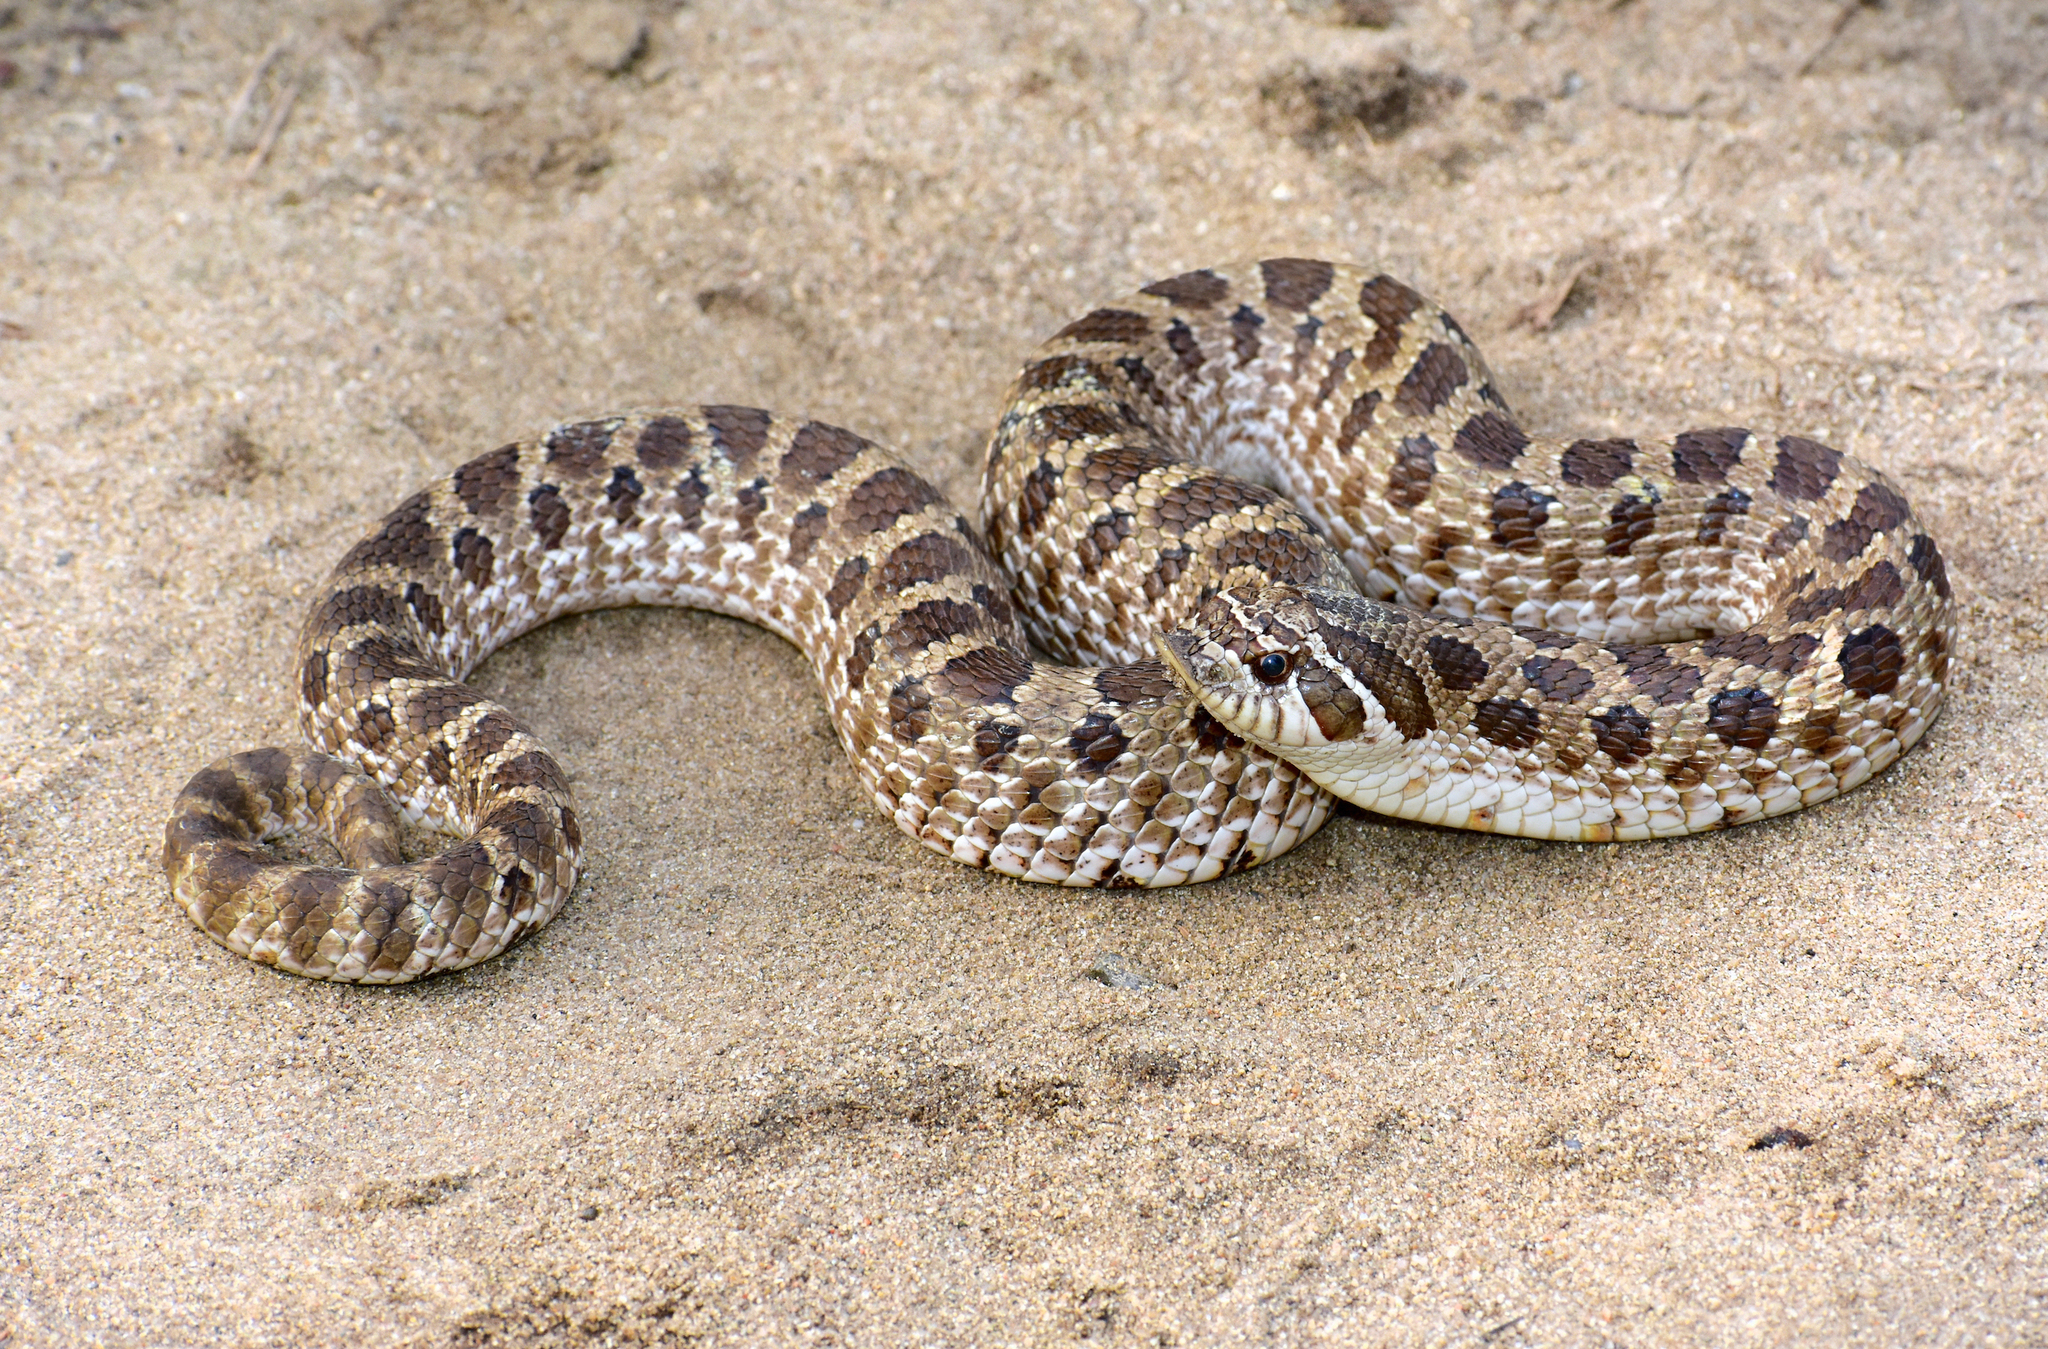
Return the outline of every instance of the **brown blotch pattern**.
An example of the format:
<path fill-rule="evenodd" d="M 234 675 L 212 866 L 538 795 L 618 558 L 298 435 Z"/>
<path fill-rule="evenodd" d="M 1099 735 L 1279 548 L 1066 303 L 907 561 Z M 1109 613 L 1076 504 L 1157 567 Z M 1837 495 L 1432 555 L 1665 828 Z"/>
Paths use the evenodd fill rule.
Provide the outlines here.
<path fill-rule="evenodd" d="M 972 565 L 972 553 L 956 538 L 946 533 L 927 533 L 910 539 L 899 545 L 885 558 L 875 572 L 875 587 L 882 592 L 896 594 L 918 584 L 936 582 L 965 571 Z"/>
<path fill-rule="evenodd" d="M 1491 538 L 1496 543 L 1513 551 L 1526 552 L 1538 550 L 1541 546 L 1540 531 L 1548 520 L 1547 510 L 1557 499 L 1517 480 L 1503 486 L 1494 493 L 1490 516 L 1492 528 Z"/>
<path fill-rule="evenodd" d="M 1231 319 L 1232 343 L 1234 352 L 1240 365 L 1248 364 L 1259 355 L 1260 348 L 1259 330 L 1265 322 L 1264 318 L 1248 306 L 1240 306 Z"/>
<path fill-rule="evenodd" d="M 1839 563 L 1846 563 L 1860 556 L 1876 535 L 1894 529 L 1908 518 L 1911 508 L 1902 496 L 1884 482 L 1872 482 L 1858 492 L 1847 516 L 1826 526 L 1820 548 L 1822 556 Z"/>
<path fill-rule="evenodd" d="M 1498 412 L 1484 412 L 1474 416 L 1461 426 L 1454 439 L 1453 448 L 1469 461 L 1482 467 L 1500 469 L 1508 468 L 1522 455 L 1530 440 L 1513 421 Z"/>
<path fill-rule="evenodd" d="M 677 467 L 688 457 L 692 444 L 692 433 L 688 422 L 676 417 L 662 416 L 651 419 L 642 430 L 635 443 L 635 456 L 642 466 L 654 471 L 665 471 Z"/>
<path fill-rule="evenodd" d="M 1142 314 L 1114 308 L 1100 308 L 1069 324 L 1055 336 L 1060 339 L 1083 343 L 1134 343 L 1149 335 L 1151 329 L 1149 320 Z"/>
<path fill-rule="evenodd" d="M 1065 389 L 1092 391 L 1102 388 L 1108 381 L 1107 369 L 1084 357 L 1070 353 L 1053 356 L 1028 364 L 1018 378 L 1018 387 L 1022 390 L 1042 393 Z"/>
<path fill-rule="evenodd" d="M 396 627 L 401 625 L 400 598 L 384 587 L 373 585 L 359 585 L 330 594 L 317 604 L 306 624 L 308 633 L 330 639 L 344 630 L 368 624 Z"/>
<path fill-rule="evenodd" d="M 1161 519 L 1177 525 L 1193 525 L 1220 515 L 1238 512 L 1247 507 L 1259 507 L 1278 501 L 1277 494 L 1262 486 L 1219 474 L 1204 472 L 1162 492 L 1156 511 Z"/>
<path fill-rule="evenodd" d="M 930 731 L 931 694 L 923 678 L 914 676 L 905 679 L 892 689 L 887 705 L 892 733 L 900 742 L 914 743 Z"/>
<path fill-rule="evenodd" d="M 737 537 L 742 541 L 751 543 L 758 538 L 758 519 L 766 507 L 765 479 L 757 479 L 738 490 L 735 495 L 734 521 L 737 526 Z"/>
<path fill-rule="evenodd" d="M 457 469 L 452 480 L 457 496 L 473 516 L 493 516 L 504 508 L 515 493 L 518 479 L 519 445 L 509 444 L 475 459 Z"/>
<path fill-rule="evenodd" d="M 489 537 L 472 528 L 466 528 L 457 532 L 451 542 L 451 558 L 457 575 L 470 586 L 481 588 L 491 580 L 494 566 L 494 547 Z"/>
<path fill-rule="evenodd" d="M 1560 463 L 1560 476 L 1566 484 L 1591 488 L 1604 488 L 1633 472 L 1633 457 L 1638 448 L 1634 441 L 1625 439 L 1581 440 L 1573 441 L 1562 457 Z"/>
<path fill-rule="evenodd" d="M 1033 415 L 1032 423 L 1040 435 L 1047 440 L 1068 442 L 1113 436 L 1131 429 L 1131 423 L 1112 409 L 1093 404 L 1058 404 L 1043 409 Z"/>
<path fill-rule="evenodd" d="M 592 472 L 609 451 L 613 436 L 619 424 L 615 419 L 571 424 L 559 427 L 550 432 L 544 440 L 545 462 L 567 475 L 578 476 Z"/>
<path fill-rule="evenodd" d="M 1494 698 L 1481 703 L 1475 710 L 1472 723 L 1474 733 L 1492 743 L 1513 752 L 1524 751 L 1534 746 L 1541 739 L 1540 714 L 1536 709 L 1514 699 Z"/>
<path fill-rule="evenodd" d="M 1360 683 L 1372 692 L 1388 719 L 1405 739 L 1414 740 L 1434 730 L 1437 724 L 1422 679 L 1394 650 L 1354 630 L 1327 622 L 1319 622 L 1316 629 L 1333 657 L 1345 666 Z"/>
<path fill-rule="evenodd" d="M 1161 447 L 1146 445 L 1142 446 L 1117 446 L 1092 452 L 1082 467 L 1083 476 L 1102 500 L 1114 498 L 1146 474 L 1180 461 L 1175 455 Z"/>
<path fill-rule="evenodd" d="M 1867 698 L 1890 694 L 1895 691 L 1905 663 L 1903 645 L 1897 634 L 1883 624 L 1874 624 L 1851 635 L 1844 643 L 1839 658 L 1844 687 L 1851 692 Z"/>
<path fill-rule="evenodd" d="M 912 657 L 930 645 L 957 636 L 972 636 L 989 631 L 989 617 L 981 606 L 945 598 L 926 599 L 899 614 L 884 635 L 899 658 Z"/>
<path fill-rule="evenodd" d="M 1836 708 L 1816 708 L 1790 737 L 1798 747 L 1816 754 L 1825 752 L 1836 742 L 1840 726 L 1840 710 Z"/>
<path fill-rule="evenodd" d="M 1225 573 L 1240 567 L 1256 567 L 1278 582 L 1305 583 L 1318 579 L 1322 571 L 1322 556 L 1316 544 L 1291 531 L 1273 529 L 1247 531 L 1229 536 L 1218 543 L 1214 556 L 1218 570 Z M 1085 541 L 1081 548 L 1084 567 L 1087 561 Z"/>
<path fill-rule="evenodd" d="M 1729 520 L 1733 517 L 1749 514 L 1753 503 L 1752 498 L 1740 489 L 1731 487 L 1709 501 L 1702 512 L 1695 539 L 1700 545 L 1715 546 L 1722 544 Z"/>
<path fill-rule="evenodd" d="M 988 611 L 999 628 L 1007 630 L 1015 619 L 1006 587 L 995 586 L 982 582 L 971 586 L 970 597 L 973 602 Z"/>
<path fill-rule="evenodd" d="M 1349 453 L 1360 436 L 1372 427 L 1376 410 L 1382 398 L 1379 390 L 1368 390 L 1355 397 L 1342 422 L 1336 442 L 1336 446 L 1340 453 Z"/>
<path fill-rule="evenodd" d="M 1076 770 L 1091 778 L 1099 777 L 1128 751 L 1128 738 L 1109 715 L 1090 711 L 1075 727 L 1068 741 L 1068 747 L 1074 755 Z"/>
<path fill-rule="evenodd" d="M 1033 673 L 1033 664 L 1020 654 L 1000 647 L 979 647 L 949 660 L 931 681 L 951 695 L 983 705 L 1012 705 L 1016 689 L 1030 680 Z"/>
<path fill-rule="evenodd" d="M 1922 637 L 1919 650 L 1930 658 L 1930 674 L 1936 681 L 1945 681 L 1948 673 L 1949 653 L 1949 638 L 1943 630 L 1937 627 L 1928 629 Z"/>
<path fill-rule="evenodd" d="M 1050 461 L 1041 461 L 1028 474 L 1018 500 L 1018 529 L 1020 534 L 1027 537 L 1035 534 L 1052 504 L 1058 497 L 1061 490 L 1063 475 L 1061 470 Z"/>
<path fill-rule="evenodd" d="M 1331 358 L 1313 401 L 1315 406 L 1320 407 L 1327 402 L 1355 358 L 1355 354 L 1349 347 L 1338 350 Z M 1375 404 L 1377 401 L 1377 391 L 1373 391 Z M 1342 448 L 1349 448 L 1348 440 Z M 1355 432 L 1351 439 L 1357 438 Z"/>
<path fill-rule="evenodd" d="M 1802 437 L 1787 436 L 1777 439 L 1777 457 L 1770 483 L 1772 490 L 1788 498 L 1811 502 L 1820 501 L 1838 475 L 1842 455 L 1832 448 Z"/>
<path fill-rule="evenodd" d="M 1752 433 L 1743 428 L 1725 427 L 1687 432 L 1676 438 L 1672 453 L 1673 476 L 1680 482 L 1690 484 L 1718 485 L 1726 482 L 1728 472 L 1740 462 L 1741 451 Z"/>
<path fill-rule="evenodd" d="M 1764 552 L 1765 559 L 1774 561 L 1787 555 L 1807 538 L 1810 522 L 1805 516 L 1795 516 L 1774 530 L 1766 541 Z"/>
<path fill-rule="evenodd" d="M 1230 283 L 1207 269 L 1188 272 L 1144 286 L 1141 293 L 1165 299 L 1174 304 L 1190 308 L 1207 308 L 1228 295 Z"/>
<path fill-rule="evenodd" d="M 1359 307 L 1362 314 L 1374 323 L 1375 330 L 1361 358 L 1368 370 L 1376 371 L 1387 367 L 1400 348 L 1402 325 L 1423 303 L 1422 297 L 1406 285 L 1388 276 L 1379 275 L 1363 284 L 1359 298 Z"/>
<path fill-rule="evenodd" d="M 701 528 L 703 507 L 708 497 L 708 488 L 695 467 L 678 483 L 675 493 L 675 508 L 681 524 L 684 528 L 693 531 Z"/>
<path fill-rule="evenodd" d="M 1283 258 L 1264 261 L 1260 265 L 1267 301 L 1285 308 L 1305 312 L 1328 291 L 1334 277 L 1334 268 L 1329 262 L 1301 259 Z"/>
<path fill-rule="evenodd" d="M 1926 534 L 1917 534 L 1913 540 L 1908 560 L 1922 579 L 1932 585 L 1940 598 L 1946 601 L 1952 599 L 1952 589 L 1946 574 L 1944 561 L 1933 539 Z"/>
<path fill-rule="evenodd" d="M 826 595 L 828 612 L 836 620 L 863 590 L 869 566 L 867 559 L 859 554 L 845 559 L 837 570 Z"/>
<path fill-rule="evenodd" d="M 792 438 L 790 448 L 782 457 L 780 483 L 781 490 L 800 492 L 814 489 L 822 484 L 872 446 L 870 442 L 850 432 L 823 423 L 809 422 L 799 428 Z"/>
<path fill-rule="evenodd" d="M 703 411 L 714 445 L 738 473 L 750 468 L 755 457 L 764 446 L 772 420 L 771 415 L 762 409 L 731 405 L 707 406 Z"/>
<path fill-rule="evenodd" d="M 1436 445 L 1426 436 L 1412 436 L 1404 439 L 1397 448 L 1397 456 L 1388 474 L 1385 495 L 1390 502 L 1403 508 L 1413 508 L 1427 499 L 1436 471 Z"/>
<path fill-rule="evenodd" d="M 1881 559 L 1867 568 L 1843 597 L 1842 608 L 1849 611 L 1891 606 L 1904 597 L 1904 581 L 1897 569 L 1890 561 Z"/>
<path fill-rule="evenodd" d="M 1364 703 L 1334 670 L 1320 664 L 1311 664 L 1302 669 L 1296 681 L 1296 688 L 1325 739 L 1334 742 L 1350 739 L 1362 732 L 1366 724 Z"/>
<path fill-rule="evenodd" d="M 1652 723 L 1648 717 L 1634 708 L 1624 705 L 1597 712 L 1588 720 L 1593 729 L 1597 746 L 1618 767 L 1627 766 L 1647 756 L 1653 748 Z"/>
<path fill-rule="evenodd" d="M 1688 702 L 1704 681 L 1703 673 L 1693 665 L 1675 662 L 1665 648 L 1657 646 L 1623 646 L 1608 648 L 1627 671 L 1630 684 L 1660 706 L 1675 706 Z"/>
<path fill-rule="evenodd" d="M 863 687 L 866 674 L 872 666 L 874 648 L 879 630 L 877 624 L 871 624 L 856 636 L 844 664 L 845 677 L 850 687 L 857 690 Z M 843 566 L 840 571 L 843 577 L 845 570 Z"/>
<path fill-rule="evenodd" d="M 614 467 L 611 477 L 606 487 L 607 512 L 618 524 L 627 525 L 634 521 L 637 505 L 645 490 L 630 466 L 620 465 Z"/>
<path fill-rule="evenodd" d="M 1794 595 L 1785 606 L 1784 613 L 1787 621 L 1795 623 L 1808 623 L 1841 609 L 1844 592 L 1840 587 L 1823 587 Z M 1810 581 L 1813 573 L 1809 572 L 1804 580 Z"/>
<path fill-rule="evenodd" d="M 1168 345 L 1185 374 L 1192 377 L 1197 374 L 1204 363 L 1204 356 L 1192 331 L 1184 322 L 1176 319 L 1169 325 L 1165 337 Z"/>
<path fill-rule="evenodd" d="M 821 504 L 813 503 L 804 508 L 795 516 L 790 527 L 787 560 L 791 567 L 802 567 L 808 560 L 818 543 L 828 531 L 830 520 L 830 510 Z"/>
<path fill-rule="evenodd" d="M 409 582 L 403 596 L 406 607 L 412 611 L 422 632 L 430 637 L 438 637 L 445 633 L 446 628 L 444 611 L 439 597 L 417 582 Z"/>
<path fill-rule="evenodd" d="M 1095 519 L 1088 530 L 1075 545 L 1074 554 L 1084 574 L 1091 575 L 1098 573 L 1121 543 L 1135 531 L 1135 519 L 1131 513 L 1123 510 L 1113 510 Z"/>
<path fill-rule="evenodd" d="M 1761 750 L 1768 744 L 1779 720 L 1780 706 L 1760 688 L 1725 689 L 1709 699 L 1706 731 L 1719 737 L 1724 744 L 1750 750 Z"/>
<path fill-rule="evenodd" d="M 1800 669 L 1820 646 L 1820 639 L 1810 634 L 1794 634 L 1774 639 L 1764 632 L 1746 631 L 1713 637 L 1701 642 L 1700 655 L 1710 661 L 1731 660 L 1739 667 L 1750 666 L 1788 676 Z"/>
<path fill-rule="evenodd" d="M 943 500 L 937 490 L 922 478 L 906 468 L 890 467 L 877 472 L 854 489 L 839 510 L 845 532 L 856 537 L 872 534 L 888 527 L 903 515 L 918 511 Z"/>
<path fill-rule="evenodd" d="M 1166 397 L 1151 369 L 1143 360 L 1137 357 L 1123 357 L 1117 359 L 1116 366 L 1124 375 L 1133 390 L 1157 406 L 1164 405 Z"/>
<path fill-rule="evenodd" d="M 551 550 L 560 547 L 571 522 L 571 513 L 562 498 L 559 488 L 552 484 L 543 484 L 533 489 L 528 496 L 529 517 L 533 529 L 543 548 Z"/>
<path fill-rule="evenodd" d="M 975 751 L 980 757 L 980 767 L 985 771 L 993 770 L 1010 754 L 1024 733 L 1024 727 L 989 720 L 977 728 L 973 743 Z"/>
<path fill-rule="evenodd" d="M 1193 550 L 1183 545 L 1176 544 L 1161 550 L 1153 570 L 1147 574 L 1142 584 L 1144 593 L 1149 601 L 1157 602 L 1177 584 L 1187 565 L 1194 556 Z"/>
<path fill-rule="evenodd" d="M 377 532 L 354 546 L 345 556 L 336 570 L 341 573 L 387 567 L 402 570 L 418 570 L 431 564 L 436 547 L 436 532 L 429 518 L 431 502 L 428 492 L 420 492 L 409 498 L 384 518 Z"/>
<path fill-rule="evenodd" d="M 1571 703 L 1591 692 L 1595 686 L 1595 679 L 1590 671 L 1569 659 L 1538 654 L 1527 659 L 1521 667 L 1522 677 L 1544 697 L 1560 703 Z"/>
<path fill-rule="evenodd" d="M 1631 554 L 1635 545 L 1655 532 L 1659 502 L 1652 488 L 1649 496 L 1625 496 L 1615 502 L 1610 511 L 1610 522 L 1603 534 L 1604 550 L 1608 556 L 1624 557 Z"/>
<path fill-rule="evenodd" d="M 1439 681 L 1445 689 L 1455 691 L 1468 691 L 1478 687 L 1491 674 L 1491 666 L 1474 646 L 1442 634 L 1429 637 L 1425 648 Z"/>
<path fill-rule="evenodd" d="M 1410 417 L 1425 417 L 1444 405 L 1469 378 L 1469 370 L 1460 352 L 1453 346 L 1441 343 L 1432 343 L 1422 351 L 1403 378 L 1392 400 L 1397 410 Z"/>

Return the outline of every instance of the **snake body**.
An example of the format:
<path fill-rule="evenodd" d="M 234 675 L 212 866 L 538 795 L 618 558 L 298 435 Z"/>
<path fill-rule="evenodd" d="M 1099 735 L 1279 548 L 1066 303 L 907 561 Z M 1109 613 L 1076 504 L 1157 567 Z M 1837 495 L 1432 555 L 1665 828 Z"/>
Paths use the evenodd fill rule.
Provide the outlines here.
<path fill-rule="evenodd" d="M 1359 267 L 1280 259 L 1182 274 L 1074 321 L 1027 361 L 989 444 L 978 528 L 889 452 L 843 429 L 729 405 L 576 421 L 480 456 L 405 501 L 340 561 L 315 602 L 295 654 L 306 749 L 247 751 L 200 771 L 176 801 L 164 855 L 175 898 L 207 933 L 237 952 L 312 978 L 395 983 L 488 958 L 551 919 L 575 884 L 582 840 L 565 773 L 515 715 L 460 682 L 492 649 L 560 615 L 631 604 L 700 606 L 781 634 L 809 658 L 861 783 L 904 832 L 957 861 L 1031 881 L 1154 887 L 1204 880 L 1278 856 L 1319 828 L 1337 795 L 1388 814 L 1470 829 L 1589 841 L 1685 834 L 1785 812 L 1851 788 L 1916 742 L 1941 707 L 1952 640 L 1951 592 L 1939 549 L 1880 472 L 1813 440 L 1719 427 L 1660 440 L 1535 440 L 1521 429 L 1456 321 L 1403 283 Z M 264 840 L 309 825 L 334 839 L 346 867 L 279 861 Z M 412 863 L 398 850 L 398 812 L 462 840 Z"/>

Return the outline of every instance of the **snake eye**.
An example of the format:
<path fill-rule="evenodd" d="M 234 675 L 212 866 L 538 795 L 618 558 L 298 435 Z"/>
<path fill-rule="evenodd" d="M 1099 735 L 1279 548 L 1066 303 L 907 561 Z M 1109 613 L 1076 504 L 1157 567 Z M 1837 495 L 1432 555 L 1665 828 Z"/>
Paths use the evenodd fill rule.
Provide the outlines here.
<path fill-rule="evenodd" d="M 1280 652 L 1269 652 L 1260 656 L 1253 664 L 1253 674 L 1262 682 L 1274 686 L 1286 679 L 1292 667 L 1292 659 L 1288 654 Z"/>

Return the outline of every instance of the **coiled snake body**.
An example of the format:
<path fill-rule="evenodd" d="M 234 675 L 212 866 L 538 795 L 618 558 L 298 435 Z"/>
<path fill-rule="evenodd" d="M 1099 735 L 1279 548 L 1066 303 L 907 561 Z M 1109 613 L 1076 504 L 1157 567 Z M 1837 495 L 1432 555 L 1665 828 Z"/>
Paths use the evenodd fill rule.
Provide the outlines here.
<path fill-rule="evenodd" d="M 729 405 L 581 421 L 476 458 L 403 503 L 339 563 L 308 617 L 296 654 L 302 727 L 318 751 L 252 750 L 207 767 L 177 799 L 164 857 L 175 897 L 202 928 L 232 950 L 313 978 L 394 983 L 485 959 L 550 920 L 576 882 L 581 833 L 564 773 L 517 717 L 459 682 L 495 647 L 562 614 L 629 604 L 702 606 L 764 625 L 805 651 L 860 780 L 905 833 L 965 864 L 1064 885 L 1163 886 L 1204 880 L 1280 855 L 1320 827 L 1336 795 L 1405 819 L 1543 838 L 1606 840 L 1684 834 L 1786 812 L 1851 788 L 1917 741 L 1941 706 L 1951 642 L 1950 590 L 1939 551 L 1883 474 L 1820 443 L 1737 428 L 1694 430 L 1665 441 L 1531 439 L 1516 423 L 1473 345 L 1451 317 L 1400 282 L 1359 268 L 1283 258 L 1179 275 L 1073 322 L 1028 361 L 989 445 L 979 530 L 901 461 L 848 431 Z M 347 868 L 281 862 L 260 846 L 277 831 L 311 823 L 329 832 Z M 412 819 L 465 837 L 436 856 L 403 861 L 392 800 Z"/>

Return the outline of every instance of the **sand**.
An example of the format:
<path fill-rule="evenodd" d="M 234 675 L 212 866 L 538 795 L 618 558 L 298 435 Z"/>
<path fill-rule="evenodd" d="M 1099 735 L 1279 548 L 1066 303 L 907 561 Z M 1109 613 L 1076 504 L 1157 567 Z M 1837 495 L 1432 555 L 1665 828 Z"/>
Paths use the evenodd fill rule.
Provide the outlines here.
<path fill-rule="evenodd" d="M 0 9 L 0 1345 L 1201 1344 L 2048 1343 L 2048 1054 L 2043 1048 L 2048 872 L 2040 784 L 2048 756 L 2048 16 L 2027 1 L 1532 3 L 899 0 L 895 3 L 153 5 L 27 0 Z M 1289 858 L 1221 883 L 1157 894 L 1061 893 L 962 870 L 910 844 L 859 797 L 795 650 L 730 619 L 650 610 L 571 619 L 512 645 L 480 673 L 577 773 L 591 869 L 555 925 L 501 960 L 396 992 L 315 986 L 228 956 L 171 907 L 156 859 L 169 800 L 211 758 L 297 736 L 286 659 L 311 586 L 378 517 L 432 474 L 560 419 L 649 402 L 736 401 L 822 417 L 894 446 L 965 501 L 1002 388 L 1032 345 L 1072 316 L 1182 268 L 1277 253 L 1376 262 L 1442 298 L 1483 345 L 1525 423 L 1544 432 L 1623 435 L 1736 424 L 1810 433 L 1874 461 L 1902 483 L 1943 544 L 1959 599 L 1962 653 L 1949 710 L 1899 766 L 1833 804 L 1718 836 L 1599 849 L 1462 835 L 1347 813 Z"/>

